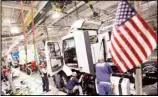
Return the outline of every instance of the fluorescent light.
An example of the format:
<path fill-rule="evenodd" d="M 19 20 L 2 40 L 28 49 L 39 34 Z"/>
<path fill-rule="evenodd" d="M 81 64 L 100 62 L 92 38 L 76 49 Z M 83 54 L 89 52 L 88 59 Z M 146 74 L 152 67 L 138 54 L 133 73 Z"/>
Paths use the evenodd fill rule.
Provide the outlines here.
<path fill-rule="evenodd" d="M 18 33 L 19 31 L 20 30 L 16 27 L 11 27 L 11 33 Z"/>
<path fill-rule="evenodd" d="M 52 18 L 59 18 L 60 16 L 59 12 L 55 12 L 52 16 Z"/>

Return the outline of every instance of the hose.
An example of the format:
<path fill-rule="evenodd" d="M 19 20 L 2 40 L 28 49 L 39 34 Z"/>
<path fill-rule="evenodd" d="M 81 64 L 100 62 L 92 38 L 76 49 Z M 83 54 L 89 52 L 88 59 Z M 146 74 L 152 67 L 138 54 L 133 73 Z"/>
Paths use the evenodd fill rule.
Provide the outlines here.
<path fill-rule="evenodd" d="M 37 65 L 38 63 L 36 50 L 36 46 L 35 43 L 36 45 L 35 40 L 35 36 L 34 38 L 35 32 L 35 28 L 33 14 L 33 2 L 32 0 L 30 5 L 31 7 L 31 11 L 32 25 L 32 35 L 33 39 L 34 51 L 34 58 L 36 63 L 37 69 L 38 67 L 39 72 L 41 72 L 40 69 L 39 65 Z"/>

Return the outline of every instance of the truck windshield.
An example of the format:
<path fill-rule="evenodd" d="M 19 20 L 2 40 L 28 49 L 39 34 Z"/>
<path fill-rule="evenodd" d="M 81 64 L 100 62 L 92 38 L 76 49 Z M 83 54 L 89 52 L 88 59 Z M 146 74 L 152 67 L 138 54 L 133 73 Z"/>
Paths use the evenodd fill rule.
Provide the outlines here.
<path fill-rule="evenodd" d="M 75 47 L 74 38 L 72 38 L 64 40 L 64 49 L 67 49 Z"/>
<path fill-rule="evenodd" d="M 68 39 L 67 39 L 63 41 L 63 46 L 64 48 L 63 49 L 65 62 L 66 64 L 67 65 L 71 67 L 76 67 L 77 65 L 77 60 L 76 51 L 74 38 L 73 37 Z"/>

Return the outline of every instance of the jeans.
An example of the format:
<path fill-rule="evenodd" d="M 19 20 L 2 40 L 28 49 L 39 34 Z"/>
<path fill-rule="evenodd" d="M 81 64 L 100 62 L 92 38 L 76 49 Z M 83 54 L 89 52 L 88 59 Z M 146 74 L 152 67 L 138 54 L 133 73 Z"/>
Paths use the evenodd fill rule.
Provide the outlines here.
<path fill-rule="evenodd" d="M 68 94 L 70 95 L 74 92 L 73 91 L 79 90 L 79 95 L 83 95 L 82 87 L 80 85 L 76 85 L 72 90 L 68 90 Z"/>
<path fill-rule="evenodd" d="M 44 77 L 42 77 L 43 87 L 43 91 L 46 91 L 44 90 L 49 91 L 49 80 L 47 76 L 48 75 L 44 75 Z"/>
<path fill-rule="evenodd" d="M 82 87 L 80 85 L 76 85 L 73 89 L 73 91 L 78 90 L 79 90 L 79 95 L 83 95 Z"/>
<path fill-rule="evenodd" d="M 114 95 L 111 90 L 111 85 L 107 82 L 104 83 L 103 81 L 103 83 L 101 82 L 97 84 L 99 95 Z"/>

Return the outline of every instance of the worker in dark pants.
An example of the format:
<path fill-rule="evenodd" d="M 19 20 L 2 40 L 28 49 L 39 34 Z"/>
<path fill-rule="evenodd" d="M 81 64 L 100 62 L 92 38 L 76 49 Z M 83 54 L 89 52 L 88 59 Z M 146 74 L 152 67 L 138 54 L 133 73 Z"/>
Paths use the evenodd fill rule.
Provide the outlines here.
<path fill-rule="evenodd" d="M 49 86 L 49 81 L 47 72 L 46 68 L 46 64 L 42 61 L 40 65 L 42 73 L 41 73 L 43 85 L 43 91 L 49 92 L 50 91 Z"/>
<path fill-rule="evenodd" d="M 8 62 L 5 62 L 2 64 L 3 66 L 2 70 L 5 80 L 9 82 L 10 86 L 11 89 L 14 94 L 16 92 L 15 85 L 13 83 L 11 72 L 11 70 L 8 66 L 8 64 L 5 64 Z"/>
<path fill-rule="evenodd" d="M 6 63 L 2 62 L 2 64 L 1 71 L 2 69 L 1 74 L 2 76 L 0 77 L 2 77 L 4 82 L 7 81 L 8 81 L 8 79 L 6 75 L 7 72 L 9 72 L 9 67 L 8 69 L 6 65 L 3 65 Z"/>
<path fill-rule="evenodd" d="M 104 62 L 104 57 L 100 57 L 99 60 L 99 61 L 96 65 L 96 74 L 97 86 L 99 94 L 100 95 L 113 95 L 112 91 L 110 90 L 112 90 L 112 86 L 110 82 L 110 76 L 112 73 L 113 72 L 112 69 L 108 63 Z"/>
<path fill-rule="evenodd" d="M 9 63 L 9 67 L 10 69 L 13 65 L 11 59 L 9 57 L 9 61 L 8 65 Z"/>
<path fill-rule="evenodd" d="M 7 76 L 5 76 L 6 70 L 2 69 L 1 74 L 1 80 L 5 81 L 4 82 L 8 81 Z"/>

